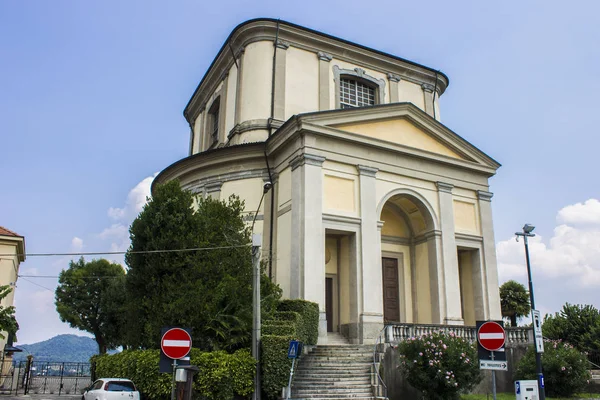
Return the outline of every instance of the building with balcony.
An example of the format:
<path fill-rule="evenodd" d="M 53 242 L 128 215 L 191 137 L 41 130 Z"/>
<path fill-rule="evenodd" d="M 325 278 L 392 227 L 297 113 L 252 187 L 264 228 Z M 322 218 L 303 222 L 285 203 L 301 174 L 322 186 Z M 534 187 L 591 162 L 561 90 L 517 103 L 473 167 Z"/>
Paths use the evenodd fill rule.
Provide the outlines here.
<path fill-rule="evenodd" d="M 259 209 L 254 231 L 263 235 L 263 257 L 268 263 L 268 276 L 282 288 L 285 297 L 306 299 L 320 304 L 319 344 L 327 343 L 327 332 L 339 332 L 353 343 L 372 343 L 386 322 L 425 324 L 474 325 L 476 320 L 501 320 L 489 181 L 500 164 L 441 123 L 439 99 L 448 87 L 448 77 L 437 70 L 386 53 L 287 22 L 270 19 L 254 19 L 238 25 L 228 37 L 196 89 L 183 113 L 190 126 L 189 157 L 177 161 L 158 174 L 154 184 L 178 178 L 183 187 L 204 196 L 225 199 L 234 193 L 244 199 L 249 220 Z M 260 203 L 266 181 L 273 185 Z"/>
<path fill-rule="evenodd" d="M 1 301 L 0 305 L 5 308 L 13 306 L 14 300 L 14 291 L 18 277 L 20 263 L 25 261 L 25 238 L 12 231 L 0 226 L 0 286 L 9 286 L 11 289 L 10 293 Z M 0 339 L 0 349 L 4 350 L 7 343 L 8 336 L 7 332 L 1 332 L 5 339 Z"/>

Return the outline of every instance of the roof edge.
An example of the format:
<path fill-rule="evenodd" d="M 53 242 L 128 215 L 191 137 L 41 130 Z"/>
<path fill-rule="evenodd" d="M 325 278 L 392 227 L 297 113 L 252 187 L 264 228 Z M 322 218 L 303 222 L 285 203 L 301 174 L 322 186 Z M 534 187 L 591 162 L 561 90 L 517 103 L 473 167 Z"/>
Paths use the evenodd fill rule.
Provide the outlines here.
<path fill-rule="evenodd" d="M 346 44 L 403 62 L 429 71 L 441 77 L 446 81 L 446 88 L 450 85 L 450 79 L 446 74 L 440 71 L 401 57 L 397 56 L 366 46 L 325 33 L 283 20 L 272 18 L 260 17 L 245 21 L 237 25 L 231 32 L 226 39 L 209 66 L 203 76 L 186 105 L 184 109 L 183 114 L 186 119 L 193 101 L 207 77 L 209 72 L 215 65 L 219 57 L 225 50 L 227 45 L 239 30 L 247 25 L 257 22 L 270 22 L 278 24 L 284 24 L 293 28 L 298 29 Z"/>

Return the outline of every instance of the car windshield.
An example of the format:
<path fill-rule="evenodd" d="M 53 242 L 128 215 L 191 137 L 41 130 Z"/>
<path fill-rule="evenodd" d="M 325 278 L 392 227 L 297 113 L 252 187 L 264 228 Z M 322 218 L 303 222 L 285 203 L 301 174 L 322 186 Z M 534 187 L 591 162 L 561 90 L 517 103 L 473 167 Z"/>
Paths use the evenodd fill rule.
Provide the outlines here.
<path fill-rule="evenodd" d="M 112 381 L 108 383 L 107 391 L 124 391 L 128 392 L 135 391 L 135 387 L 133 383 L 128 381 Z"/>

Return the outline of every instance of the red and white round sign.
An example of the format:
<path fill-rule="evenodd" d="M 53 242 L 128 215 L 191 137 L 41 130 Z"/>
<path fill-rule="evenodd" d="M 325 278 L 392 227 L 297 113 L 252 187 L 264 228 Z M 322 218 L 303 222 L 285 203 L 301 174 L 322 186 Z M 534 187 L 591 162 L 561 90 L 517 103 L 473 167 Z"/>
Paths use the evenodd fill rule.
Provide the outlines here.
<path fill-rule="evenodd" d="M 192 340 L 188 332 L 180 328 L 171 328 L 163 336 L 161 342 L 161 349 L 166 356 L 172 359 L 180 359 L 186 356 L 189 352 L 192 346 Z"/>
<path fill-rule="evenodd" d="M 477 338 L 480 345 L 485 349 L 489 351 L 496 351 L 500 349 L 504 346 L 506 338 L 505 330 L 501 325 L 496 322 L 492 321 L 487 321 L 480 326 L 477 334 Z"/>

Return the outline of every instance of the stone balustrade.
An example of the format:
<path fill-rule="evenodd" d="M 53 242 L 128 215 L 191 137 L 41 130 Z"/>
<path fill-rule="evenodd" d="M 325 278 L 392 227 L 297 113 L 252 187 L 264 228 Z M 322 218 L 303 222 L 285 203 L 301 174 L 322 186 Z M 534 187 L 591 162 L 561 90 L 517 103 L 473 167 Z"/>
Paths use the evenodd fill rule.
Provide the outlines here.
<path fill-rule="evenodd" d="M 472 326 L 443 325 L 431 324 L 418 324 L 399 323 L 387 325 L 385 331 L 385 342 L 390 343 L 397 343 L 412 337 L 419 337 L 423 335 L 441 331 L 445 333 L 453 332 L 454 334 L 471 342 L 476 342 L 476 327 Z M 532 338 L 532 328 L 517 327 L 515 328 L 505 328 L 507 338 L 506 339 L 506 344 L 528 344 L 533 343 Z"/>

